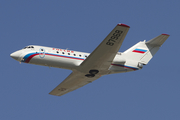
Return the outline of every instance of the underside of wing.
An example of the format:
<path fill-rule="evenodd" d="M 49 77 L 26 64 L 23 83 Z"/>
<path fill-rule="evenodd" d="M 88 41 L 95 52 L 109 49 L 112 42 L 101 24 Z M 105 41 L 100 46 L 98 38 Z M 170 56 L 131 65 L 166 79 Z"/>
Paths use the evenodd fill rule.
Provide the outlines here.
<path fill-rule="evenodd" d="M 87 73 L 91 70 L 96 70 L 101 74 L 107 74 L 102 72 L 108 69 L 117 53 L 119 50 L 126 35 L 130 27 L 124 24 L 117 24 L 117 25 L 109 34 L 101 43 L 88 57 L 80 66 L 78 70 L 82 72 Z"/>
<path fill-rule="evenodd" d="M 67 93 L 77 89 L 89 83 L 90 83 L 95 80 L 99 78 L 100 78 L 100 76 L 96 76 L 91 78 L 90 77 L 86 77 L 85 74 L 81 73 L 77 71 L 73 71 L 68 77 L 53 90 L 49 93 L 49 94 L 57 96 L 61 96 Z"/>
<path fill-rule="evenodd" d="M 81 65 L 74 70 L 73 71 L 68 77 L 53 90 L 48 94 L 59 96 L 63 95 L 69 92 L 79 88 L 101 77 L 101 75 L 109 74 L 108 73 L 108 69 L 110 66 L 114 58 L 119 50 L 126 35 L 130 27 L 124 24 L 118 24 L 110 33 L 101 43 L 88 57 Z"/>

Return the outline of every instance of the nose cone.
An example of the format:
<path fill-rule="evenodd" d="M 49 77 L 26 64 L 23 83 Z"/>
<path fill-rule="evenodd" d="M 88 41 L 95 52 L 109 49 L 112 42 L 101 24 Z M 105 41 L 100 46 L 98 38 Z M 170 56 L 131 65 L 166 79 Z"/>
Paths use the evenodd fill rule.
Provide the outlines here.
<path fill-rule="evenodd" d="M 17 51 L 10 54 L 10 56 L 14 59 L 18 61 L 19 57 L 20 57 L 21 53 L 20 51 Z"/>

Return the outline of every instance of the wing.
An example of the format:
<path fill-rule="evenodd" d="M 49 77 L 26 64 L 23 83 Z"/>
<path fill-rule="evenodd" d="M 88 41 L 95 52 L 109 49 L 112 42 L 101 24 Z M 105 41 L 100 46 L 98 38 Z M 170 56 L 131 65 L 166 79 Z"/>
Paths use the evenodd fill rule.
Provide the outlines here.
<path fill-rule="evenodd" d="M 108 69 L 112 62 L 115 56 L 119 50 L 126 35 L 130 27 L 124 24 L 117 24 L 117 25 L 110 33 L 101 43 L 88 57 L 84 62 L 83 60 L 83 62 L 78 69 L 79 71 L 87 73 L 91 70 L 94 69 L 99 71 L 99 74 L 106 74 L 108 73 L 103 73 L 104 70 L 108 70 Z"/>
<path fill-rule="evenodd" d="M 101 77 L 101 76 L 96 75 L 95 77 L 91 78 L 86 77 L 85 74 L 82 73 L 77 71 L 73 71 L 68 77 L 53 90 L 49 93 L 49 94 L 57 96 L 61 96 L 67 93 L 77 89 L 89 83 L 90 83 L 95 80 Z"/>
<path fill-rule="evenodd" d="M 112 62 L 119 49 L 120 48 L 125 37 L 130 27 L 124 24 L 118 24 L 111 32 L 102 42 L 90 55 L 79 67 L 75 70 L 61 83 L 53 90 L 48 94 L 59 96 L 60 96 L 79 88 L 101 77 L 101 75 L 108 74 L 103 71 L 109 70 L 108 69 Z M 97 70 L 95 72 L 99 71 L 98 72 L 98 74 L 94 73 L 95 74 L 90 73 L 89 75 L 89 71 L 91 70 L 93 69 Z"/>

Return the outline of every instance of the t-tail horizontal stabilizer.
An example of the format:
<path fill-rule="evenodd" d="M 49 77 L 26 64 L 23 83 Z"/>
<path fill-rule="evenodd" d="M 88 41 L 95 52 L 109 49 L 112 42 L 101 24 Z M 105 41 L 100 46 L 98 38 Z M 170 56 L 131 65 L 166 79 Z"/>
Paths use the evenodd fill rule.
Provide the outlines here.
<path fill-rule="evenodd" d="M 168 34 L 162 34 L 146 42 L 146 44 L 154 46 L 160 46 L 166 41 L 169 36 Z"/>

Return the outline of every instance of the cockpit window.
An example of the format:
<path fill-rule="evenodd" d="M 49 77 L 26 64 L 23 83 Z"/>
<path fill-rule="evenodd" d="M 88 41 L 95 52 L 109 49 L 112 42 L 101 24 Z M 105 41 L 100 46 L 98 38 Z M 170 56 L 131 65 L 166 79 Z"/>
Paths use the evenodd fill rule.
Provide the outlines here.
<path fill-rule="evenodd" d="M 34 46 L 26 46 L 24 49 L 34 48 Z"/>

